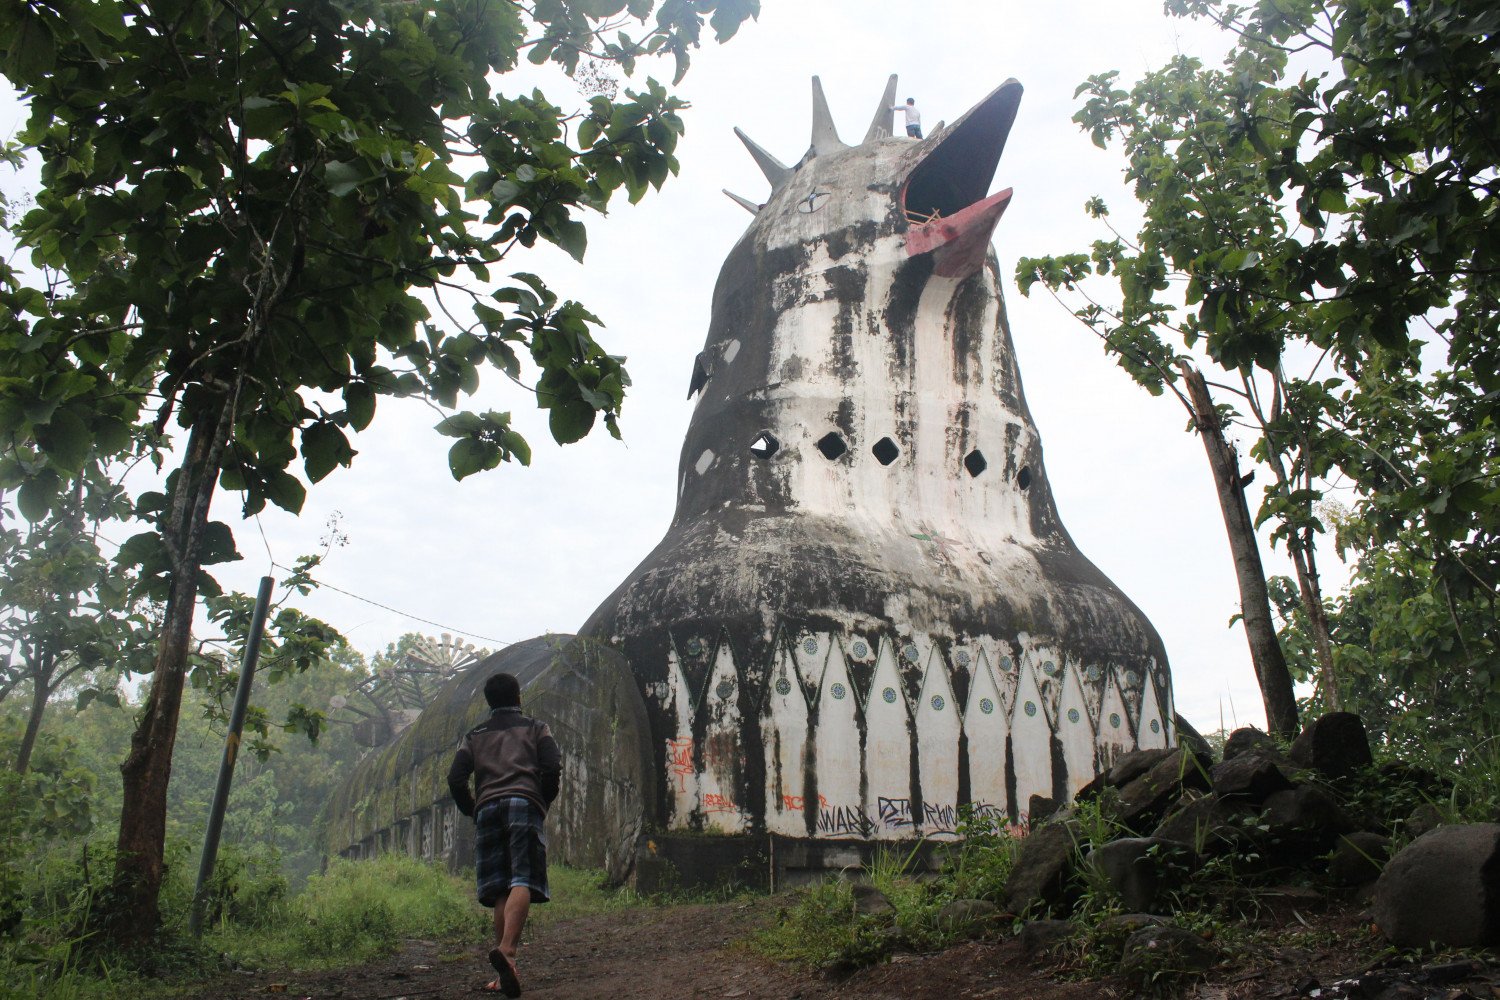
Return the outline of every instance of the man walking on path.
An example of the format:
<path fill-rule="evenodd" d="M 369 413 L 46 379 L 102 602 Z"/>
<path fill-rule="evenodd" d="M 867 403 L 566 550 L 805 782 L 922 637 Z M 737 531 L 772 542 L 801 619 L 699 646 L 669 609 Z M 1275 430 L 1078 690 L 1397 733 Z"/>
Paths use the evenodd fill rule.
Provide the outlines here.
<path fill-rule="evenodd" d="M 463 814 L 474 818 L 476 826 L 476 872 L 479 903 L 494 910 L 495 945 L 488 958 L 499 977 L 484 988 L 513 998 L 522 995 L 516 964 L 518 946 L 531 904 L 548 902 L 545 838 L 543 828 L 547 808 L 558 794 L 561 770 L 561 751 L 546 724 L 520 714 L 520 683 L 516 677 L 502 672 L 487 679 L 483 692 L 492 713 L 462 738 L 446 780 L 456 805 Z M 471 775 L 476 789 L 470 792 Z"/>
<path fill-rule="evenodd" d="M 915 105 L 914 98 L 909 97 L 903 105 L 894 106 L 891 110 L 904 112 L 907 135 L 912 138 L 922 139 L 921 118 L 920 112 Z"/>

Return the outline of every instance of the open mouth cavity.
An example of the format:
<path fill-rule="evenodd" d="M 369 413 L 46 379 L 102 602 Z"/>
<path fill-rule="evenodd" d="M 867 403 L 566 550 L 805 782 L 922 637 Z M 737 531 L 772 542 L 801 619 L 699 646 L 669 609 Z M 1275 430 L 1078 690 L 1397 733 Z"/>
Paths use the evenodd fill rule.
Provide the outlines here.
<path fill-rule="evenodd" d="M 968 207 L 984 200 L 1016 114 L 1022 92 L 1021 84 L 1010 79 L 980 102 L 944 133 L 938 143 L 909 174 L 903 193 L 903 208 L 912 224 L 923 224 L 937 219 L 952 218 Z"/>

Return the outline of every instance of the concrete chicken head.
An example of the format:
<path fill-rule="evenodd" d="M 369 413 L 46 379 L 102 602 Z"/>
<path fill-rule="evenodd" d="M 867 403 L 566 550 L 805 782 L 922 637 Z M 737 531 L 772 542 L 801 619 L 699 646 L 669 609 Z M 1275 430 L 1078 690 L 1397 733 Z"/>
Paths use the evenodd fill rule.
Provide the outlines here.
<path fill-rule="evenodd" d="M 804 157 L 789 167 L 735 129 L 774 189 L 764 204 L 724 192 L 757 217 L 745 236 L 769 250 L 818 239 L 876 256 L 915 257 L 931 253 L 934 276 L 964 278 L 982 267 L 993 231 L 1010 200 L 1011 189 L 987 195 L 1024 89 L 1015 79 L 1006 81 L 952 124 L 919 141 L 891 135 L 897 78 L 892 75 L 870 128 L 861 144 L 850 147 L 839 139 L 819 80 L 814 76 L 812 142 Z"/>

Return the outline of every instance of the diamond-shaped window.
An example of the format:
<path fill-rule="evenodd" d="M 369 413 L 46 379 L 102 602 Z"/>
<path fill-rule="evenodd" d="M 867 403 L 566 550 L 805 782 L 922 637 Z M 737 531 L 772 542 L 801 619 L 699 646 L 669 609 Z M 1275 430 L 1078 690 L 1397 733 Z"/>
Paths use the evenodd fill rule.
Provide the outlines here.
<path fill-rule="evenodd" d="M 970 476 L 976 478 L 987 469 L 987 461 L 979 450 L 975 449 L 968 453 L 963 460 L 964 467 Z"/>
<path fill-rule="evenodd" d="M 882 466 L 889 466 L 900 456 L 900 447 L 889 437 L 884 437 L 872 447 L 872 453 Z"/>
<path fill-rule="evenodd" d="M 764 460 L 770 459 L 778 450 L 780 445 L 776 437 L 766 431 L 762 431 L 750 445 L 749 450 L 754 457 Z"/>
<path fill-rule="evenodd" d="M 828 460 L 836 460 L 847 452 L 848 446 L 842 437 L 837 432 L 830 432 L 815 444 L 818 449 Z"/>

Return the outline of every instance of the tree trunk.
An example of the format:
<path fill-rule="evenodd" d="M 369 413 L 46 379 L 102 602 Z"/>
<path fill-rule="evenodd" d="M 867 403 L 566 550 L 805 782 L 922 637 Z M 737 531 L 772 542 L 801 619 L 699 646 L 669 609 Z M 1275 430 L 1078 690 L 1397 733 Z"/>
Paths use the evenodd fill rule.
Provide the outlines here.
<path fill-rule="evenodd" d="M 1341 700 L 1335 672 L 1328 624 L 1322 601 L 1321 590 L 1314 556 L 1309 540 L 1298 543 L 1288 542 L 1298 582 L 1300 598 L 1319 663 L 1321 680 L 1327 709 L 1336 711 L 1341 709 Z"/>
<path fill-rule="evenodd" d="M 1270 731 L 1289 739 L 1300 729 L 1292 683 L 1275 631 L 1258 543 L 1240 482 L 1237 458 L 1224 438 L 1221 422 L 1201 373 L 1184 362 L 1180 367 L 1191 399 L 1195 425 L 1199 433 L 1211 468 L 1234 562 L 1240 592 L 1242 617 Z"/>
<path fill-rule="evenodd" d="M 162 534 L 171 554 L 171 582 L 149 695 L 127 758 L 121 766 L 124 790 L 108 934 L 123 949 L 139 951 L 151 943 L 160 925 L 159 895 L 163 874 L 166 801 L 177 726 L 188 662 L 201 556 L 201 544 L 226 445 L 233 426 L 234 392 L 224 396 L 219 412 L 192 430 L 183 464 L 179 468 Z"/>
<path fill-rule="evenodd" d="M 29 769 L 29 764 L 40 728 L 47 701 L 50 694 L 50 676 L 52 671 L 39 664 L 32 676 L 33 688 L 32 703 L 25 731 L 18 752 L 14 768 L 16 774 L 25 774 Z"/>

